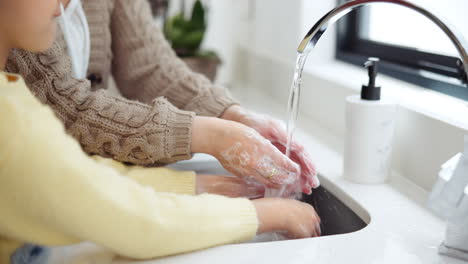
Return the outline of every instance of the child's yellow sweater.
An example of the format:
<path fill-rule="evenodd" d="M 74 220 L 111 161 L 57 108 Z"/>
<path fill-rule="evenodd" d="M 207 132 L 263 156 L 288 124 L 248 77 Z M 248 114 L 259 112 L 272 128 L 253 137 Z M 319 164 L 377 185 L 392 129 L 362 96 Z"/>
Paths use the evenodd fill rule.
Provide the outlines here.
<path fill-rule="evenodd" d="M 110 160 L 101 159 L 95 160 L 84 154 L 77 142 L 65 134 L 63 126 L 48 107 L 44 106 L 32 95 L 19 77 L 0 73 L 0 236 L 4 237 L 0 242 L 0 261 L 8 259 L 8 254 L 18 245 L 6 241 L 22 241 L 45 245 L 60 245 L 86 241 L 91 241 L 109 248 L 122 255 L 134 258 L 149 258 L 196 250 L 217 245 L 247 240 L 255 235 L 258 225 L 255 209 L 249 199 L 234 199 L 208 194 L 194 196 L 194 172 L 176 172 L 165 169 L 149 169 L 138 167 L 127 167 Z"/>

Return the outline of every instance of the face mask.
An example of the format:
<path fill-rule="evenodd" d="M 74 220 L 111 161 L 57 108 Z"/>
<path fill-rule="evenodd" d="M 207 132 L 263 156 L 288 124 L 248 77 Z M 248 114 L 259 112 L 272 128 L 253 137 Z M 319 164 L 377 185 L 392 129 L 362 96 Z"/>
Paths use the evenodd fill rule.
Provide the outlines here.
<path fill-rule="evenodd" d="M 62 4 L 60 5 L 61 11 L 61 15 L 58 20 L 59 25 L 63 33 L 67 46 L 68 53 L 71 58 L 73 74 L 73 77 L 79 79 L 85 79 L 88 70 L 90 51 L 90 36 L 88 24 L 85 13 L 84 12 L 80 0 L 71 0 L 65 11 Z"/>

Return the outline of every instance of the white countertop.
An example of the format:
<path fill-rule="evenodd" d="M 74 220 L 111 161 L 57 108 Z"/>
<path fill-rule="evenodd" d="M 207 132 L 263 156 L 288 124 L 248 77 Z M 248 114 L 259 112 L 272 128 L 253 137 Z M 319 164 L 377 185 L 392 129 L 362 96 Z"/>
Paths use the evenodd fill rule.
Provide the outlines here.
<path fill-rule="evenodd" d="M 122 259 L 114 259 L 111 263 L 128 264 L 144 263 L 148 264 L 211 263 L 235 264 L 248 263 L 291 264 L 315 263 L 320 264 L 331 263 L 336 264 L 340 263 L 379 264 L 385 263 L 416 264 L 448 263 L 455 264 L 464 262 L 438 255 L 437 250 L 444 237 L 445 225 L 443 221 L 435 216 L 424 207 L 427 193 L 404 178 L 394 174 L 388 184 L 374 185 L 362 185 L 350 183 L 342 178 L 342 157 L 339 150 L 340 144 L 317 125 L 299 116 L 299 127 L 297 135 L 312 154 L 317 165 L 319 173 L 329 182 L 340 189 L 351 197 L 369 213 L 371 220 L 367 227 L 354 233 L 316 238 L 270 242 L 229 245 L 221 246 L 205 250 L 155 260 L 141 261 L 133 261 Z M 279 117 L 285 116 L 282 112 L 285 107 L 262 95 L 250 93 L 249 98 L 237 95 L 243 104 L 253 109 Z M 100 261 L 87 261 L 78 263 L 103 263 L 113 257 L 103 254 L 99 257 Z M 98 254 L 96 250 L 91 248 L 87 245 L 88 254 Z"/>

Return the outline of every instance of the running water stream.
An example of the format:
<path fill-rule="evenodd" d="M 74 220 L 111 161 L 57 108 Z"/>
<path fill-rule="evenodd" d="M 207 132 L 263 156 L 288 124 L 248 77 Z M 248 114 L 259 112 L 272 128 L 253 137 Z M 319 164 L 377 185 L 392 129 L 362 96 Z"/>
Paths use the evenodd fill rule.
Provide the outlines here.
<path fill-rule="evenodd" d="M 293 136 L 295 131 L 298 114 L 300 98 L 301 84 L 301 79 L 304 65 L 307 58 L 308 53 L 299 53 L 297 57 L 293 79 L 290 90 L 287 109 L 287 138 L 286 155 L 290 158 L 290 154 Z M 285 190 L 287 186 L 283 186 L 279 189 L 266 188 L 265 197 L 283 197 Z"/>
<path fill-rule="evenodd" d="M 288 100 L 287 113 L 287 136 L 286 155 L 290 157 L 291 148 L 293 136 L 296 128 L 296 123 L 298 116 L 299 105 L 300 99 L 301 83 L 301 79 L 304 65 L 307 58 L 308 53 L 299 53 L 297 57 L 296 62 L 293 80 L 291 86 Z M 266 188 L 265 193 L 265 197 L 284 197 L 284 192 L 287 186 L 282 186 L 280 189 Z M 283 240 L 286 238 L 280 233 L 275 232 L 275 233 L 268 234 L 262 239 L 273 241 Z M 296 194 L 292 194 L 293 196 L 298 195 Z"/>

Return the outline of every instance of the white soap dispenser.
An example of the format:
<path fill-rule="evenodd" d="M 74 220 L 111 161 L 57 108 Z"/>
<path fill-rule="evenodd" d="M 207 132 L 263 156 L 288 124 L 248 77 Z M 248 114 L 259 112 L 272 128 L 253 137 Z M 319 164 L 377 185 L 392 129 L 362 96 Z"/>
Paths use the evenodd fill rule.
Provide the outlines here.
<path fill-rule="evenodd" d="M 396 104 L 391 100 L 385 98 L 381 100 L 381 88 L 377 86 L 375 81 L 377 77 L 379 58 L 370 58 L 364 65 L 368 69 L 369 77 L 369 84 L 362 86 L 361 95 L 354 95 L 346 98 L 346 124 L 344 154 L 343 174 L 345 178 L 355 183 L 372 184 L 382 183 L 386 181 L 390 172 L 392 146 L 394 137 L 396 110 Z"/>

